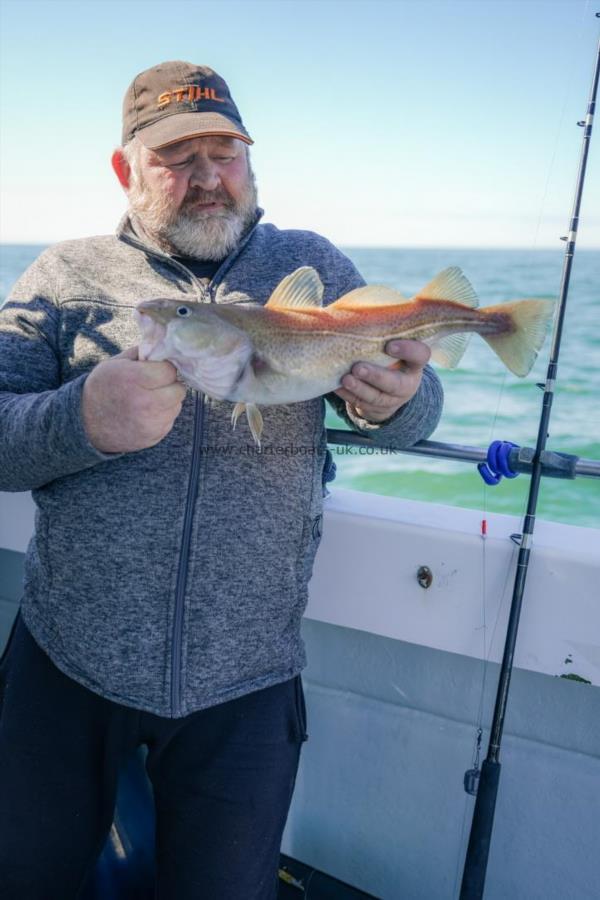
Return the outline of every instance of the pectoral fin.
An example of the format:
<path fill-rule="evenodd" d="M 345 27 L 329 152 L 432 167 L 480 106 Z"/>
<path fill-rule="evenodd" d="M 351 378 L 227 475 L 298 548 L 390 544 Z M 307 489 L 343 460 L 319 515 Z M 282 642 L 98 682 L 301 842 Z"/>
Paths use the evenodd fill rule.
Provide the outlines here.
<path fill-rule="evenodd" d="M 232 412 L 232 425 L 234 430 L 240 415 L 245 411 L 250 429 L 256 444 L 260 449 L 261 443 L 260 441 L 263 429 L 263 420 L 262 415 L 259 409 L 255 404 L 251 403 L 246 404 L 242 402 L 236 403 Z"/>
<path fill-rule="evenodd" d="M 245 411 L 246 407 L 245 403 L 239 402 L 236 403 L 232 412 L 232 416 L 231 418 L 233 431 L 235 429 L 239 416 Z"/>

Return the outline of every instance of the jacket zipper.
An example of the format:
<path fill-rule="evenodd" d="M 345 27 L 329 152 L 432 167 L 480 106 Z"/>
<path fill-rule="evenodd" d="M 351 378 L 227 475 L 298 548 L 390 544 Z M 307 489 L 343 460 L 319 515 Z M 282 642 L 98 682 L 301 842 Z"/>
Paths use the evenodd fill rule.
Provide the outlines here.
<path fill-rule="evenodd" d="M 175 604 L 171 650 L 171 687 L 170 696 L 172 717 L 176 718 L 181 716 L 182 699 L 182 667 L 181 663 L 186 590 L 194 511 L 196 503 L 201 457 L 200 451 L 205 407 L 204 394 L 197 392 L 195 401 L 192 455 L 186 500 L 178 571 L 175 592 Z M 207 292 L 211 303 L 215 302 L 216 290 L 224 275 L 247 244 L 256 227 L 257 222 L 238 249 L 225 260 L 208 285 Z M 191 271 L 181 264 L 165 256 L 174 265 L 185 272 L 191 279 L 193 284 L 204 293 L 199 282 Z M 157 257 L 163 255 L 156 252 Z"/>
<path fill-rule="evenodd" d="M 181 549 L 175 594 L 175 603 L 171 657 L 171 712 L 174 717 L 179 716 L 181 707 L 181 664 L 186 585 L 191 541 L 193 516 L 196 500 L 200 463 L 200 443 L 203 429 L 204 407 L 204 395 L 197 392 L 195 400 L 194 427 L 193 435 L 192 456 L 186 501 Z"/>

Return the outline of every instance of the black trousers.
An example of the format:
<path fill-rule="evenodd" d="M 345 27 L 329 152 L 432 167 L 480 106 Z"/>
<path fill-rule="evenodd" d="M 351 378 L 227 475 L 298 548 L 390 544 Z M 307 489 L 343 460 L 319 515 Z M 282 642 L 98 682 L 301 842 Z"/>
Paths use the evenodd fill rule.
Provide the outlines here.
<path fill-rule="evenodd" d="M 156 813 L 156 900 L 276 900 L 280 842 L 293 792 L 302 741 L 306 739 L 306 721 L 301 676 L 179 719 L 168 719 L 122 706 L 98 696 L 61 673 L 35 642 L 19 617 L 0 666 L 0 897 L 4 900 L 75 900 L 101 852 L 112 823 L 119 767 L 138 745 L 147 745 L 146 768 L 153 787 Z"/>

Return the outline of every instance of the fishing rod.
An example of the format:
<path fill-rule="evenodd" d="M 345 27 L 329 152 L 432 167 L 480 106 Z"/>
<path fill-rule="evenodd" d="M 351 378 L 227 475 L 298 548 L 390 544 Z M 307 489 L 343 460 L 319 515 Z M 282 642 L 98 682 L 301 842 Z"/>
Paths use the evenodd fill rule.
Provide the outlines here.
<path fill-rule="evenodd" d="M 586 119 L 577 123 L 584 131 L 572 213 L 568 235 L 564 239 L 566 243 L 557 313 L 552 337 L 552 341 L 534 457 L 526 513 L 524 519 L 508 625 L 487 754 L 480 771 L 472 770 L 465 775 L 465 788 L 470 775 L 474 785 L 478 782 L 475 806 L 461 884 L 460 900 L 479 900 L 483 897 L 501 767 L 499 756 L 521 609 L 532 544 L 539 490 L 542 474 L 542 455 L 545 450 L 556 379 L 559 353 L 571 271 L 579 222 L 579 214 L 584 182 L 600 72 L 600 44 L 599 40 Z"/>

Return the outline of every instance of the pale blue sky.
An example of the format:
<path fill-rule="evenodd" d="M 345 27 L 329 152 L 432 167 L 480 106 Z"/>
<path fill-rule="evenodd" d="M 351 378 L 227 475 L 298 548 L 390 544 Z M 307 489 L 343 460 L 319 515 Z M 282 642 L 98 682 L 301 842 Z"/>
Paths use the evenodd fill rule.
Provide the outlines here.
<path fill-rule="evenodd" d="M 313 228 L 344 246 L 557 246 L 557 238 L 567 230 L 582 134 L 574 123 L 585 115 L 600 24 L 587 0 L 311 0 L 170 0 L 2 0 L 2 44 L 0 146 L 2 193 L 0 240 L 7 242 L 45 242 L 112 231 L 126 203 L 109 166 L 110 151 L 119 143 L 121 99 L 136 72 L 169 58 L 209 64 L 227 79 L 255 144 L 252 154 L 266 219 L 283 227 Z M 600 246 L 600 122 L 596 122 L 589 162 L 589 179 L 583 203 L 579 247 Z"/>

